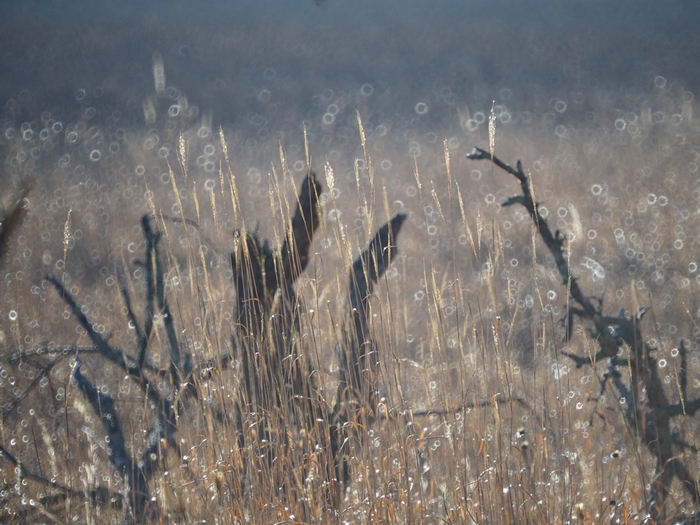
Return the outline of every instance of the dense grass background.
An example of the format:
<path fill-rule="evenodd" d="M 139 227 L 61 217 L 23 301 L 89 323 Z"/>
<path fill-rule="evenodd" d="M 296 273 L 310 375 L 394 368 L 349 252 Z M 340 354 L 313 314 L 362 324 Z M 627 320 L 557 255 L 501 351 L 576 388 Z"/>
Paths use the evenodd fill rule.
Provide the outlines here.
<path fill-rule="evenodd" d="M 509 175 L 464 158 L 473 146 L 489 147 L 488 116 L 493 104 L 496 153 L 509 163 L 521 158 L 551 225 L 569 236 L 571 268 L 588 294 L 602 298 L 606 314 L 652 307 L 642 324 L 644 337 L 655 346 L 670 398 L 678 398 L 679 337 L 689 345 L 689 394 L 699 396 L 698 214 L 700 147 L 694 61 L 698 46 L 687 5 L 557 9 L 539 2 L 525 8 L 449 5 L 432 19 L 417 2 L 407 7 L 303 3 L 294 11 L 211 8 L 218 16 L 184 17 L 153 5 L 137 19 L 131 11 L 76 14 L 59 10 L 43 19 L 19 4 L 4 8 L 0 138 L 4 208 L 9 209 L 25 181 L 33 181 L 25 222 L 12 239 L 1 275 L 0 444 L 32 472 L 77 491 L 70 497 L 23 475 L 6 458 L 0 461 L 1 518 L 9 522 L 122 522 L 123 512 L 80 496 L 100 486 L 117 493 L 124 488 L 108 459 L 102 425 L 70 378 L 75 356 L 64 348 L 91 343 L 44 275 L 56 273 L 109 343 L 135 354 L 134 330 L 129 326 L 115 276 L 123 271 L 138 312 L 145 274 L 132 263 L 144 253 L 139 217 L 152 211 L 196 220 L 201 229 L 160 222 L 167 265 L 166 289 L 182 346 L 198 364 L 211 360 L 215 371 L 197 382 L 201 394 L 180 416 L 177 450 L 169 450 L 149 488 L 162 522 L 532 523 L 642 522 L 654 464 L 645 447 L 635 441 L 611 392 L 596 400 L 604 369 L 578 368 L 560 353 L 594 354 L 597 348 L 585 325 L 576 325 L 572 341 L 563 342 L 567 293 L 523 209 L 499 207 L 519 187 Z M 298 429 L 286 428 L 295 444 L 267 464 L 254 444 L 259 429 L 246 425 L 243 449 L 231 415 L 242 388 L 240 368 L 221 359 L 231 353 L 235 299 L 229 262 L 233 230 L 246 225 L 278 246 L 306 169 L 304 126 L 312 162 L 323 186 L 323 221 L 312 246 L 313 260 L 296 286 L 306 309 L 297 335 L 304 352 L 322 372 L 323 395 L 330 403 L 338 377 L 333 352 L 346 308 L 350 264 L 380 225 L 398 211 L 409 214 L 398 241 L 399 255 L 370 303 L 389 417 L 363 429 L 352 464 L 353 479 L 334 510 L 325 506 L 322 470 L 330 458 Z M 154 415 L 134 383 L 100 357 L 84 351 L 82 372 L 115 400 L 134 455 L 143 447 Z M 694 510 L 686 492 L 675 486 L 665 508 L 670 519 Z M 681 417 L 676 424 L 680 438 L 697 446 L 697 417 Z M 162 325 L 158 325 L 149 356 L 156 366 L 167 366 Z M 158 95 L 153 78 L 156 51 L 164 63 L 166 90 Z M 698 473 L 697 452 L 684 452 L 687 467 Z M 56 363 L 43 379 L 37 371 L 48 363 Z M 67 37 L 78 24 L 78 39 Z"/>

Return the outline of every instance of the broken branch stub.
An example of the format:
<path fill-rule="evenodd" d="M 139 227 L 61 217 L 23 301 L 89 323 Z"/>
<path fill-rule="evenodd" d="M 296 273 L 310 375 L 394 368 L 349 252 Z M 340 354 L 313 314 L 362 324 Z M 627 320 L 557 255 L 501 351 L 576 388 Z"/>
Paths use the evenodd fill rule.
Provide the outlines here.
<path fill-rule="evenodd" d="M 354 261 L 349 277 L 350 313 L 351 317 L 342 330 L 342 337 L 336 344 L 335 350 L 339 365 L 339 383 L 331 407 L 333 420 L 330 435 L 331 452 L 335 460 L 335 476 L 341 482 L 350 482 L 349 458 L 351 454 L 349 436 L 354 432 L 353 428 L 364 428 L 374 420 L 377 404 L 379 355 L 370 333 L 370 313 L 367 302 L 378 282 L 397 255 L 396 239 L 408 215 L 399 213 L 378 229 L 371 242 Z M 357 435 L 358 441 L 362 441 L 362 435 Z M 359 426 L 349 423 L 359 423 Z"/>

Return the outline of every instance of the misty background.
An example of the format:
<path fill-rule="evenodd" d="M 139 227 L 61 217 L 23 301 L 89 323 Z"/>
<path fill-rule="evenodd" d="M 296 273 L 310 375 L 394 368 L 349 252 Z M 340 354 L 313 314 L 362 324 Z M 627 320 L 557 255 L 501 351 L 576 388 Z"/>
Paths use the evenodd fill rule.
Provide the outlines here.
<path fill-rule="evenodd" d="M 5 281 L 5 303 L 21 304 L 46 295 L 41 282 L 48 271 L 65 271 L 86 289 L 114 285 L 113 273 L 140 243 L 139 216 L 151 210 L 147 195 L 163 213 L 178 215 L 181 202 L 189 219 L 215 194 L 221 212 L 198 217 L 203 229 L 216 239 L 219 258 L 210 252 L 209 264 L 223 271 L 235 222 L 221 191 L 219 169 L 224 158 L 218 132 L 222 128 L 246 220 L 268 238 L 275 237 L 269 195 L 275 167 L 299 181 L 305 172 L 304 128 L 315 171 L 330 165 L 336 177 L 332 203 L 324 176 L 326 220 L 346 227 L 356 254 L 376 227 L 398 210 L 410 215 L 401 237 L 402 263 L 388 277 L 401 282 L 407 322 L 397 333 L 416 354 L 426 319 L 426 264 L 444 285 L 450 272 L 462 272 L 464 285 L 475 291 L 493 246 L 490 240 L 472 257 L 456 200 L 446 204 L 451 195 L 445 171 L 445 146 L 449 150 L 453 176 L 464 196 L 467 223 L 474 225 L 479 216 L 502 226 L 503 307 L 532 308 L 533 298 L 559 288 L 551 271 L 538 285 L 529 284 L 533 257 L 526 215 L 497 206 L 516 190 L 511 181 L 463 158 L 475 146 L 488 147 L 488 115 L 494 108 L 497 153 L 506 161 L 524 160 L 556 227 L 572 235 L 573 260 L 591 292 L 606 296 L 610 309 L 628 306 L 629 279 L 639 279 L 642 298 L 661 302 L 659 311 L 672 307 L 671 294 L 694 283 L 697 171 L 699 158 L 697 116 L 693 119 L 700 74 L 698 67 L 700 6 L 687 1 L 500 1 L 330 0 L 90 2 L 32 0 L 3 2 L 0 8 L 0 174 L 8 203 L 23 180 L 34 180 L 27 232 L 18 239 Z M 329 227 L 315 248 L 325 257 L 322 270 L 344 276 L 337 239 Z M 359 111 L 375 175 L 376 212 L 369 214 L 363 203 L 370 191 L 357 119 Z M 177 157 L 180 136 L 187 140 L 188 179 L 181 178 Z M 532 352 L 531 319 L 521 315 L 522 347 Z M 186 249 L 190 239 L 178 231 L 174 250 Z M 176 197 L 168 169 L 174 167 L 180 186 Z M 282 192 L 293 196 L 295 189 L 285 181 Z M 110 321 L 115 338 L 127 337 Z M 70 235 L 65 238 L 65 226 L 70 215 Z M 286 166 L 280 166 L 280 145 Z"/>

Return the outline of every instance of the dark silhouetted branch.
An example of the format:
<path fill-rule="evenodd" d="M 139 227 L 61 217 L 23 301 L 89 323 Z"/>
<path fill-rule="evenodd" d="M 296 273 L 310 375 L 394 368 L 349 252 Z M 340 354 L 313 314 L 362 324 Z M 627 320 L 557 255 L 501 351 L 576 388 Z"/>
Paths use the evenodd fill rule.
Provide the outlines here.
<path fill-rule="evenodd" d="M 56 490 L 64 494 L 79 497 L 84 496 L 86 492 L 83 490 L 76 490 L 38 474 L 29 469 L 2 445 L 0 445 L 0 461 L 5 460 L 9 461 L 13 466 L 20 469 L 20 476 Z M 117 493 L 109 491 L 102 487 L 98 487 L 87 492 L 93 501 L 104 503 L 112 501 L 117 502 L 121 502 L 121 495 Z"/>
<path fill-rule="evenodd" d="M 140 467 L 134 464 L 127 450 L 123 432 L 120 425 L 116 408 L 111 397 L 101 392 L 81 374 L 81 359 L 77 355 L 73 373 L 73 377 L 78 386 L 90 403 L 95 413 L 99 415 L 108 438 L 108 453 L 111 463 L 127 480 L 133 496 L 129 499 L 134 503 L 134 514 L 139 515 L 144 511 L 147 498 L 146 479 Z"/>
<path fill-rule="evenodd" d="M 354 422 L 364 425 L 373 419 L 376 407 L 377 377 L 379 357 L 369 333 L 370 320 L 367 302 L 379 280 L 397 255 L 396 239 L 407 217 L 405 214 L 398 214 L 378 229 L 374 237 L 360 255 L 354 260 L 349 279 L 349 289 L 352 321 L 348 322 L 351 328 L 344 327 L 342 337 L 335 349 L 339 364 L 339 383 L 331 408 L 334 419 L 330 434 L 331 449 L 336 462 L 336 475 L 340 480 L 349 481 L 349 465 L 343 449 L 347 440 L 347 433 L 355 426 Z"/>
<path fill-rule="evenodd" d="M 306 268 L 310 259 L 309 254 L 314 232 L 318 228 L 321 219 L 319 201 L 322 190 L 314 172 L 310 172 L 306 179 L 305 178 L 298 196 L 297 206 L 284 242 L 280 250 L 282 262 L 281 275 L 276 278 L 283 281 L 275 284 L 282 288 L 288 288 L 294 284 L 300 275 Z"/>
<path fill-rule="evenodd" d="M 182 377 L 187 377 L 192 369 L 188 354 L 182 372 L 180 368 L 180 352 L 173 321 L 165 295 L 164 272 L 158 249 L 160 233 L 151 228 L 150 217 L 145 215 L 141 221 L 146 244 L 145 259 L 136 263 L 144 268 L 146 277 L 146 300 L 144 315 L 143 330 L 137 319 L 125 284 L 121 278 L 121 289 L 129 321 L 135 328 L 137 339 L 137 357 L 133 358 L 118 349 L 111 347 L 91 324 L 71 294 L 67 292 L 60 281 L 53 274 L 47 277 L 57 290 L 91 340 L 96 351 L 135 379 L 156 409 L 153 427 L 149 433 L 147 445 L 138 463 L 131 457 L 126 449 L 124 436 L 118 422 L 116 409 L 111 398 L 99 392 L 91 382 L 81 374 L 81 357 L 77 356 L 73 376 L 81 391 L 90 402 L 94 412 L 99 415 L 108 434 L 110 443 L 109 452 L 110 461 L 125 476 L 132 495 L 131 502 L 133 506 L 134 521 L 141 522 L 149 500 L 147 483 L 154 471 L 161 455 L 161 443 L 164 438 L 169 446 L 175 445 L 174 435 L 177 429 L 174 405 L 177 399 Z M 155 370 L 147 358 L 148 345 L 154 326 L 156 313 L 162 315 L 168 341 L 171 380 L 174 387 L 169 395 L 162 394 L 143 372 Z"/>
<path fill-rule="evenodd" d="M 576 279 L 570 275 L 568 264 L 564 256 L 564 238 L 557 232 L 553 235 L 533 198 L 530 182 L 518 160 L 515 168 L 509 166 L 486 150 L 477 148 L 466 157 L 475 160 L 488 160 L 517 178 L 523 193 L 507 199 L 503 206 L 520 204 L 527 209 L 541 237 L 554 259 L 564 284 L 570 289 L 571 296 L 581 308 L 568 308 L 567 315 L 569 326 L 568 339 L 574 315 L 593 323 L 596 329 L 591 335 L 598 343 L 600 348 L 594 356 L 581 356 L 569 353 L 564 353 L 580 367 L 589 363 L 592 367 L 602 358 L 608 358 L 608 368 L 601 385 L 600 400 L 609 379 L 617 391 L 628 426 L 643 441 L 647 448 L 657 459 L 656 476 L 652 483 L 648 501 L 648 508 L 652 521 L 656 522 L 663 517 L 663 505 L 668 496 L 673 478 L 678 478 L 696 503 L 700 502 L 697 488 L 694 481 L 681 461 L 674 453 L 674 446 L 683 446 L 670 430 L 670 418 L 683 415 L 692 415 L 700 409 L 700 399 L 687 400 L 687 352 L 684 341 L 680 342 L 681 369 L 678 376 L 680 400 L 676 403 L 670 403 L 659 375 L 659 367 L 656 358 L 651 354 L 655 349 L 645 343 L 640 330 L 640 322 L 648 309 L 641 309 L 629 318 L 622 309 L 615 317 L 602 314 L 602 300 L 597 308 L 581 290 Z M 618 369 L 624 367 L 629 368 L 630 378 L 626 382 Z M 622 357 L 617 355 L 619 349 L 626 345 L 630 350 L 630 355 Z M 646 400 L 640 404 L 639 394 L 645 392 Z"/>
<path fill-rule="evenodd" d="M 46 278 L 56 288 L 64 302 L 69 306 L 81 325 L 100 353 L 109 360 L 116 364 L 132 375 L 138 376 L 138 367 L 136 363 L 130 364 L 125 361 L 123 354 L 110 346 L 94 328 L 73 298 L 65 289 L 60 281 L 54 275 L 50 274 Z"/>
<path fill-rule="evenodd" d="M 399 251 L 394 241 L 407 217 L 405 214 L 398 214 L 378 229 L 371 242 L 354 261 L 349 279 L 350 300 L 354 332 L 351 337 L 352 342 L 346 340 L 345 349 L 341 352 L 340 383 L 355 391 L 354 396 L 365 397 L 359 394 L 367 382 L 361 379 L 365 376 L 371 386 L 374 382 L 373 377 L 378 362 L 378 358 L 369 337 L 369 313 L 367 309 L 367 302 L 379 278 L 381 278 Z M 372 386 L 370 392 L 373 393 L 376 388 Z"/>
<path fill-rule="evenodd" d="M 160 232 L 154 231 L 150 226 L 151 217 L 145 214 L 141 219 L 142 229 L 147 242 L 146 259 L 142 264 L 146 268 L 147 288 L 147 315 L 146 322 L 150 322 L 150 326 L 146 331 L 146 340 L 150 337 L 154 313 L 156 305 L 162 317 L 168 340 L 168 352 L 170 359 L 170 371 L 172 384 L 178 387 L 181 383 L 183 377 L 187 377 L 191 370 L 191 365 L 189 355 L 186 356 L 184 369 L 180 370 L 180 351 L 171 313 L 165 295 L 164 272 L 158 246 L 161 236 Z M 156 302 L 154 305 L 154 297 Z"/>
<path fill-rule="evenodd" d="M 412 411 L 412 415 L 415 417 L 426 417 L 438 415 L 444 415 L 460 413 L 467 409 L 479 408 L 483 408 L 491 406 L 495 404 L 502 405 L 514 401 L 523 408 L 529 409 L 531 408 L 524 399 L 519 397 L 509 398 L 498 397 L 491 400 L 484 400 L 477 403 L 471 402 L 461 404 L 455 408 L 434 409 L 416 410 Z"/>
<path fill-rule="evenodd" d="M 72 354 L 80 353 L 84 354 L 89 353 L 100 353 L 97 347 L 93 345 L 86 346 L 82 345 L 61 345 L 57 346 L 41 347 L 26 351 L 13 353 L 8 360 L 9 363 L 14 364 L 26 359 L 36 356 L 46 356 L 50 358 L 55 357 L 59 359 Z M 129 366 L 134 366 L 137 362 L 136 358 L 127 353 L 122 352 Z M 153 372 L 159 371 L 152 363 L 147 360 L 144 364 L 144 369 Z"/>

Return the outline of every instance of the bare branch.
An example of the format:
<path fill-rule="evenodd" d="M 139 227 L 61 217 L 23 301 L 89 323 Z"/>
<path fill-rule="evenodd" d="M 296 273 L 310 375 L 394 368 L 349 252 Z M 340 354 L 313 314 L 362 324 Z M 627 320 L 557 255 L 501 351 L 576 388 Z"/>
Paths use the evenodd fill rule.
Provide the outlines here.
<path fill-rule="evenodd" d="M 598 360 L 606 357 L 608 366 L 598 399 L 602 396 L 609 378 L 612 382 L 623 407 L 623 413 L 630 428 L 656 458 L 657 476 L 652 484 L 648 507 L 652 519 L 655 523 L 663 514 L 663 504 L 668 495 L 672 479 L 676 476 L 697 503 L 698 499 L 697 488 L 682 464 L 673 451 L 674 446 L 683 446 L 669 430 L 670 419 L 675 416 L 692 415 L 700 409 L 700 399 L 686 400 L 687 380 L 686 350 L 683 341 L 680 346 L 681 360 L 681 370 L 679 374 L 680 398 L 679 403 L 669 403 L 658 369 L 656 358 L 651 354 L 655 349 L 645 343 L 640 330 L 640 322 L 648 309 L 642 309 L 628 318 L 622 309 L 615 317 L 602 314 L 602 300 L 598 308 L 594 306 L 590 298 L 583 294 L 576 279 L 570 276 L 563 250 L 564 239 L 557 232 L 553 236 L 533 199 L 528 178 L 524 173 L 520 161 L 514 169 L 487 151 L 477 147 L 467 158 L 478 160 L 489 160 L 518 179 L 523 193 L 508 199 L 503 206 L 521 204 L 528 210 L 539 233 L 553 257 L 565 285 L 569 286 L 572 297 L 582 308 L 568 308 L 569 331 L 575 315 L 594 324 L 596 330 L 592 334 L 601 348 L 593 357 L 564 353 L 580 367 L 587 363 L 594 367 Z M 619 371 L 619 367 L 629 367 L 630 381 L 625 381 Z M 630 349 L 630 356 L 617 356 L 619 349 L 625 345 Z M 647 399 L 643 405 L 638 398 L 640 392 L 645 392 Z"/>
<path fill-rule="evenodd" d="M 73 313 L 96 347 L 102 355 L 126 371 L 133 375 L 138 376 L 138 368 L 136 364 L 127 364 L 122 353 L 111 347 L 93 327 L 73 298 L 65 289 L 60 281 L 54 275 L 49 274 L 46 278 L 58 291 L 62 298 L 71 309 Z"/>

